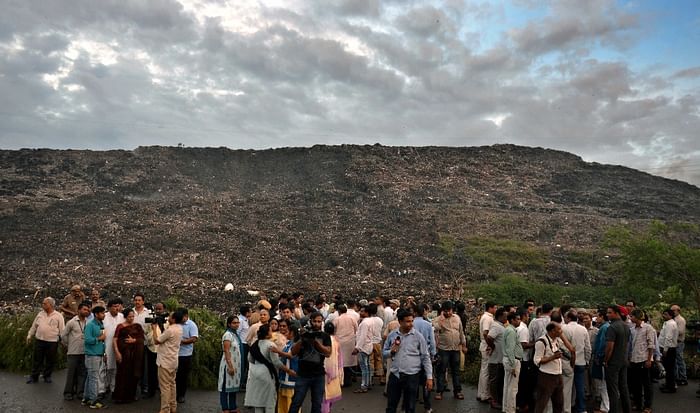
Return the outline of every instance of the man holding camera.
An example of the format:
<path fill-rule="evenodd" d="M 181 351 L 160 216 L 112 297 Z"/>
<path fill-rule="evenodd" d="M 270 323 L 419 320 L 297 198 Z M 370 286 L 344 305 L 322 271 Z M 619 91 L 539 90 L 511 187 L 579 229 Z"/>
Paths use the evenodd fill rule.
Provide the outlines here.
<path fill-rule="evenodd" d="M 305 326 L 300 340 L 291 348 L 292 355 L 297 356 L 299 368 L 297 374 L 292 402 L 288 413 L 298 413 L 306 396 L 307 391 L 311 390 L 311 413 L 320 413 L 325 387 L 325 373 L 324 364 L 325 358 L 330 356 L 332 343 L 329 335 L 322 331 L 323 323 L 323 315 L 319 312 L 314 312 L 309 317 L 309 325 Z"/>
<path fill-rule="evenodd" d="M 388 399 L 386 413 L 395 413 L 402 395 L 404 399 L 403 405 L 406 413 L 415 413 L 417 393 L 420 381 L 421 372 L 425 373 L 426 381 L 425 385 L 428 391 L 432 391 L 433 383 L 433 374 L 430 353 L 425 338 L 413 328 L 413 316 L 410 311 L 402 308 L 397 311 L 397 318 L 399 322 L 399 328 L 390 333 L 383 346 L 383 357 L 392 359 L 387 389 L 387 395 Z"/>

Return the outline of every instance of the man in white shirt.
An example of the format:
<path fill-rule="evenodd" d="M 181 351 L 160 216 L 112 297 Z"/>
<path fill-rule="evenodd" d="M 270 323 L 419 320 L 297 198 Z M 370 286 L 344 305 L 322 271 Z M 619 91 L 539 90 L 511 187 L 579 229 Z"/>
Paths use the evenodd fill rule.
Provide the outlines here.
<path fill-rule="evenodd" d="M 546 334 L 535 341 L 533 361 L 535 365 L 539 367 L 537 383 L 537 396 L 535 413 L 540 413 L 544 411 L 551 398 L 554 413 L 563 411 L 564 403 L 562 373 L 562 355 L 557 342 L 562 333 L 561 325 L 554 323 L 550 323 L 545 326 Z"/>
<path fill-rule="evenodd" d="M 503 360 L 503 342 L 507 313 L 504 308 L 500 308 L 495 312 L 493 324 L 491 323 L 489 331 L 486 337 L 487 345 L 491 351 L 488 362 L 489 383 L 489 387 L 491 395 L 491 408 L 500 410 L 502 407 L 504 371 Z"/>
<path fill-rule="evenodd" d="M 523 349 L 523 357 L 521 365 L 521 370 L 519 378 L 517 400 L 516 404 L 519 409 L 523 411 L 527 411 L 534 410 L 534 401 L 532 396 L 534 391 L 533 385 L 536 379 L 537 370 L 532 363 L 530 349 L 534 347 L 529 341 L 529 330 L 528 326 L 530 314 L 526 306 L 518 310 L 521 321 L 519 325 L 516 329 L 520 343 Z"/>
<path fill-rule="evenodd" d="M 659 337 L 659 343 L 662 353 L 662 360 L 666 373 L 666 381 L 665 386 L 662 386 L 660 390 L 664 393 L 676 393 L 676 357 L 678 338 L 678 329 L 676 321 L 672 318 L 676 315 L 671 308 L 663 311 L 662 315 L 664 322 Z"/>
<path fill-rule="evenodd" d="M 575 360 L 573 380 L 576 392 L 576 407 L 574 411 L 577 413 L 582 413 L 586 411 L 585 392 L 585 375 L 587 366 L 590 362 L 592 350 L 588 330 L 582 325 L 578 323 L 578 313 L 574 310 L 570 310 L 566 315 L 566 324 L 561 328 L 575 348 Z M 571 389 L 565 388 L 564 394 L 566 407 L 567 403 L 567 390 L 569 390 L 568 395 L 571 396 Z"/>
<path fill-rule="evenodd" d="M 670 307 L 674 314 L 674 321 L 676 322 L 678 329 L 678 338 L 676 350 L 676 385 L 688 385 L 686 367 L 686 365 L 683 357 L 685 344 L 686 324 L 686 320 L 681 314 L 681 307 L 675 304 Z"/>
<path fill-rule="evenodd" d="M 98 377 L 98 397 L 101 398 L 108 392 L 113 392 L 116 384 L 116 359 L 114 353 L 114 347 L 110 345 L 113 341 L 114 336 L 117 326 L 124 321 L 124 317 L 120 310 L 123 305 L 121 298 L 115 298 L 108 301 L 108 311 L 105 315 L 103 322 L 106 337 L 104 341 L 107 345 L 105 347 L 105 352 L 106 362 L 101 364 L 101 370 Z"/>
<path fill-rule="evenodd" d="M 487 302 L 485 305 L 485 311 L 481 317 L 479 323 L 480 344 L 479 349 L 481 356 L 481 363 L 478 386 L 477 393 L 477 399 L 483 402 L 487 402 L 491 399 L 489 388 L 488 360 L 491 352 L 487 345 L 486 338 L 489 332 L 490 327 L 493 322 L 497 306 L 492 302 Z"/>

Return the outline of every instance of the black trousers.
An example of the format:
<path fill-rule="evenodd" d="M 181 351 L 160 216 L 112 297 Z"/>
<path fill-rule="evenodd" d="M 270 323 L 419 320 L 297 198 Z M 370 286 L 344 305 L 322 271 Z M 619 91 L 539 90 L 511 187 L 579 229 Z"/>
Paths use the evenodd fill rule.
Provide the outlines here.
<path fill-rule="evenodd" d="M 609 413 L 628 413 L 631 411 L 630 400 L 627 378 L 627 366 L 623 364 L 609 364 L 605 370 L 605 377 L 610 405 Z"/>
<path fill-rule="evenodd" d="M 652 405 L 653 395 L 651 379 L 651 368 L 646 368 L 644 362 L 639 363 L 630 363 L 628 378 L 629 380 L 630 394 L 635 405 L 641 408 L 651 408 Z"/>
<path fill-rule="evenodd" d="M 521 361 L 521 369 L 518 386 L 518 392 L 516 398 L 516 405 L 521 408 L 526 407 L 527 406 L 529 410 L 534 410 L 535 405 L 534 392 L 535 387 L 539 370 L 537 369 L 532 361 Z"/>
<path fill-rule="evenodd" d="M 386 413 L 395 413 L 402 398 L 403 398 L 403 407 L 402 411 L 408 413 L 415 413 L 417 394 L 420 378 L 420 373 L 410 375 L 406 374 L 400 374 L 400 377 L 396 377 L 394 374 L 390 374 L 387 386 L 387 396 L 388 400 L 387 404 Z"/>
<path fill-rule="evenodd" d="M 38 380 L 40 374 L 43 373 L 44 378 L 50 378 L 55 364 L 57 356 L 58 342 L 49 342 L 37 339 L 35 339 L 33 358 L 33 364 L 31 376 L 34 380 Z"/>
<path fill-rule="evenodd" d="M 499 404 L 502 404 L 503 393 L 504 379 L 505 374 L 504 367 L 502 363 L 489 363 L 488 367 L 489 379 L 489 387 L 492 399 Z"/>
<path fill-rule="evenodd" d="M 192 365 L 192 356 L 182 356 L 178 358 L 178 366 L 176 376 L 176 398 L 184 398 L 187 390 L 188 384 L 188 380 Z"/>
<path fill-rule="evenodd" d="M 676 355 L 677 349 L 673 347 L 668 347 L 670 348 L 665 349 L 666 353 L 662 359 L 662 363 L 665 369 L 665 378 L 666 382 L 665 387 L 668 389 L 676 389 L 675 375 L 676 377 Z"/>

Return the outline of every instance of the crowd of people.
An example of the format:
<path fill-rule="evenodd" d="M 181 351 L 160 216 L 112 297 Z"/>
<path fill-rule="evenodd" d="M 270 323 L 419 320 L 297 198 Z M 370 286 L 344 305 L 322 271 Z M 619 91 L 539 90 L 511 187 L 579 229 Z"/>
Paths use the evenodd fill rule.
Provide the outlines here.
<path fill-rule="evenodd" d="M 509 305 L 500 307 L 491 302 L 485 304 L 485 311 L 480 319 L 479 326 L 482 361 L 477 395 L 478 399 L 503 412 L 566 412 L 585 413 L 591 409 L 595 412 L 628 413 L 633 410 L 651 413 L 653 402 L 653 381 L 665 373 L 665 380 L 658 391 L 675 394 L 678 385 L 688 385 L 682 350 L 685 340 L 685 321 L 677 304 L 663 311 L 664 325 L 658 333 L 649 321 L 648 315 L 631 300 L 624 305 L 611 305 L 593 312 L 576 309 L 566 304 L 556 309 L 549 303 L 536 307 L 534 302 L 528 302 L 521 308 Z"/>
<path fill-rule="evenodd" d="M 138 293 L 133 296 L 133 305 L 126 308 L 122 299 L 114 298 L 105 303 L 100 297 L 99 290 L 93 290 L 88 300 L 79 285 L 75 285 L 57 308 L 55 299 L 48 297 L 42 301 L 42 310 L 35 318 L 27 336 L 27 343 L 34 345 L 32 372 L 27 380 L 27 384 L 38 383 L 41 375 L 46 383 L 51 383 L 59 342 L 66 350 L 67 373 L 63 394 L 65 400 L 80 400 L 81 404 L 93 409 L 104 409 L 108 396 L 115 403 L 129 403 L 139 399 L 152 397 L 160 390 L 161 412 L 175 412 L 178 404 L 184 402 L 187 389 L 194 343 L 198 340 L 198 327 L 189 317 L 187 308 L 179 308 L 171 314 L 166 313 L 164 304 L 160 302 L 155 304 L 152 309 L 146 308 L 144 294 Z"/>
<path fill-rule="evenodd" d="M 478 318 L 481 360 L 477 399 L 502 412 L 585 412 L 593 408 L 597 412 L 630 412 L 631 407 L 647 413 L 652 412 L 654 371 L 665 371 L 665 381 L 659 391 L 670 393 L 688 382 L 682 356 L 686 323 L 677 304 L 663 312 L 664 323 L 659 334 L 648 321 L 647 315 L 630 300 L 626 306 L 612 305 L 592 313 L 566 305 L 556 308 L 547 303 L 537 306 L 531 300 L 520 307 L 487 302 L 481 311 L 470 303 L 448 301 L 430 306 L 408 297 L 403 301 L 377 296 L 370 300 L 345 299 L 337 294 L 329 304 L 324 293 L 306 300 L 302 292 L 244 305 L 226 319 L 226 330 L 221 339 L 222 354 L 219 366 L 217 388 L 223 413 L 239 413 L 239 402 L 259 413 L 297 413 L 310 392 L 311 413 L 330 413 L 346 387 L 359 395 L 378 387 L 387 398 L 386 412 L 415 412 L 419 400 L 427 413 L 449 392 L 457 400 L 464 399 L 459 373 L 467 352 L 468 318 Z M 161 412 L 174 412 L 185 400 L 194 347 L 200 333 L 184 307 L 168 315 L 162 302 L 146 309 L 144 294 L 136 294 L 129 309 L 118 297 L 104 303 L 95 289 L 88 300 L 76 284 L 57 309 L 53 298 L 45 298 L 28 334 L 27 343 L 34 342 L 33 368 L 27 382 L 50 381 L 59 342 L 66 348 L 67 370 L 64 399 L 78 399 L 92 409 L 104 408 L 109 394 L 113 403 L 128 403 L 160 392 Z"/>

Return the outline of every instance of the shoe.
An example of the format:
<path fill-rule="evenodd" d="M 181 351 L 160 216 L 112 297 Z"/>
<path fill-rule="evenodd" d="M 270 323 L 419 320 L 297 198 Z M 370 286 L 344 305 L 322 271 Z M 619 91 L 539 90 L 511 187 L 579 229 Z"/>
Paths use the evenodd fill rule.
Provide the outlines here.
<path fill-rule="evenodd" d="M 680 381 L 676 381 L 676 384 L 680 386 L 686 386 L 688 385 L 688 381 L 686 380 L 678 380 Z"/>
<path fill-rule="evenodd" d="M 178 397 L 177 399 L 177 403 L 185 403 L 185 398 L 183 397 Z"/>
<path fill-rule="evenodd" d="M 50 383 L 48 384 L 52 383 L 52 381 L 51 377 L 44 377 L 44 382 L 46 383 Z"/>
<path fill-rule="evenodd" d="M 89 405 L 89 408 L 92 409 L 101 409 L 106 408 L 106 405 L 98 401 L 96 401 Z"/>
<path fill-rule="evenodd" d="M 643 413 L 652 413 L 652 409 L 650 408 L 645 408 L 643 411 Z"/>
<path fill-rule="evenodd" d="M 434 397 L 434 400 L 442 400 L 443 398 L 442 393 L 436 393 Z"/>
<path fill-rule="evenodd" d="M 424 413 L 433 413 L 433 409 L 431 407 L 430 409 L 426 409 Z"/>
<path fill-rule="evenodd" d="M 361 387 L 353 391 L 353 393 L 366 393 L 368 392 L 368 388 L 364 387 Z"/>
<path fill-rule="evenodd" d="M 27 384 L 31 384 L 36 383 L 38 382 L 38 378 L 35 378 L 30 376 L 27 380 L 26 383 Z"/>
<path fill-rule="evenodd" d="M 87 400 L 86 399 L 82 399 L 80 404 L 83 406 L 85 406 L 89 404 Z"/>
<path fill-rule="evenodd" d="M 68 401 L 72 401 L 74 398 L 75 397 L 71 394 L 68 394 L 64 395 L 64 400 Z"/>
<path fill-rule="evenodd" d="M 455 399 L 462 400 L 464 400 L 464 396 L 463 393 L 459 392 L 458 392 L 454 394 Z"/>

